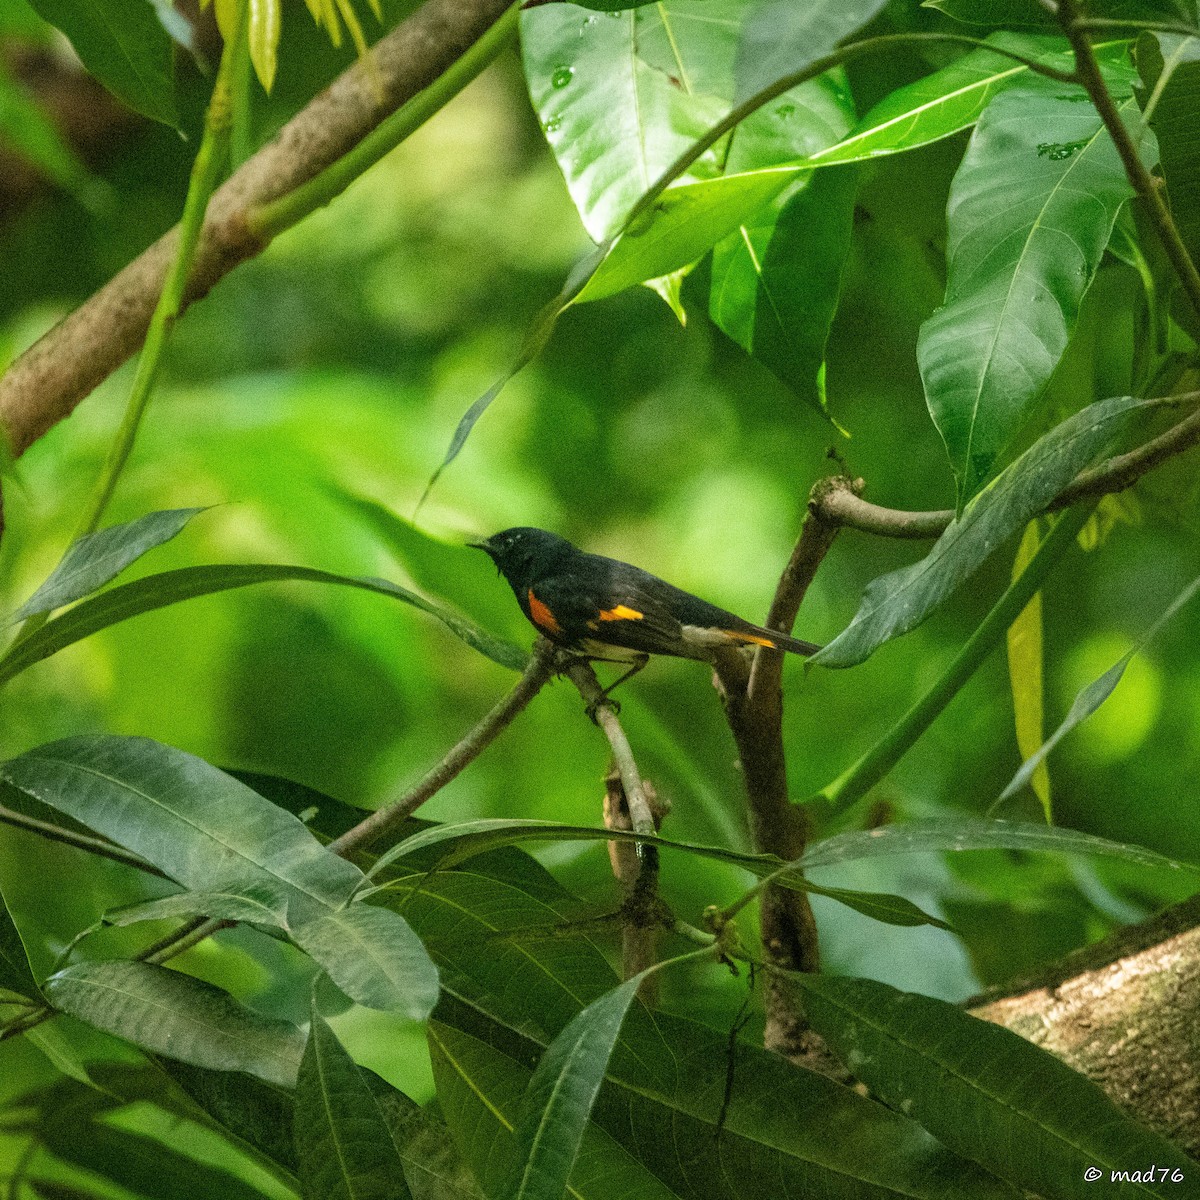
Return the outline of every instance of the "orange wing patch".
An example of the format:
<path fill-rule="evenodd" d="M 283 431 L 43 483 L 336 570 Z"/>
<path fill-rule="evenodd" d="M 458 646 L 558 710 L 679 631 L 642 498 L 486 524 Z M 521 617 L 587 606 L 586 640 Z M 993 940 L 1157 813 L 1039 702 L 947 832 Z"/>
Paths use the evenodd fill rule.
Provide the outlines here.
<path fill-rule="evenodd" d="M 540 628 L 553 635 L 561 632 L 560 627 L 551 610 L 536 597 L 531 587 L 528 592 L 531 620 Z"/>
<path fill-rule="evenodd" d="M 778 648 L 775 642 L 768 638 L 753 634 L 730 630 L 722 630 L 725 636 L 733 640 L 750 644 L 754 644 L 774 649 Z"/>
<path fill-rule="evenodd" d="M 600 610 L 598 616 L 600 621 L 639 620 L 644 619 L 644 614 L 625 605 L 621 604 L 609 610 Z"/>

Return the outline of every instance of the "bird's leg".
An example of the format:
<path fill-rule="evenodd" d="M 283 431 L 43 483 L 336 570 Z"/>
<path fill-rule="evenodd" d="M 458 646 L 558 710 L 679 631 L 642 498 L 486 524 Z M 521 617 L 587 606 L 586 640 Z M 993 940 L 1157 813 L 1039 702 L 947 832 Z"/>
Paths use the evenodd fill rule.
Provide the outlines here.
<path fill-rule="evenodd" d="M 640 654 L 633 662 L 629 669 L 602 690 L 599 697 L 587 707 L 587 714 L 595 722 L 597 708 L 602 704 L 607 703 L 613 706 L 619 713 L 620 707 L 618 702 L 610 699 L 610 694 L 614 689 L 637 673 L 646 666 L 649 660 L 649 654 Z"/>

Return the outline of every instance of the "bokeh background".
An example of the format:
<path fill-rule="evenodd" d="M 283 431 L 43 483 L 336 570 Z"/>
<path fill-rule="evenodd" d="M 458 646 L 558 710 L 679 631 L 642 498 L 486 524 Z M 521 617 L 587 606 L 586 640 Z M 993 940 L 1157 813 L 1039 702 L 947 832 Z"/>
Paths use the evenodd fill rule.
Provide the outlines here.
<path fill-rule="evenodd" d="M 629 559 L 753 620 L 761 620 L 798 530 L 809 488 L 840 457 L 876 501 L 907 509 L 952 504 L 952 475 L 924 404 L 914 351 L 918 327 L 942 298 L 945 193 L 966 140 L 957 138 L 880 163 L 861 175 L 855 238 L 828 356 L 828 398 L 846 439 L 707 323 L 703 268 L 685 285 L 686 327 L 647 288 L 566 313 L 544 355 L 510 382 L 412 522 L 417 502 L 463 411 L 508 366 L 530 321 L 588 244 L 525 96 L 517 55 L 509 54 L 345 194 L 230 275 L 177 325 L 155 400 L 109 516 L 114 523 L 170 506 L 214 505 L 129 575 L 212 562 L 285 562 L 395 579 L 452 602 L 498 633 L 527 644 L 533 635 L 486 559 L 461 543 L 516 523 L 550 527 L 589 549 Z M 7 757 L 54 738 L 90 731 L 152 736 L 224 766 L 281 775 L 364 808 L 388 800 L 432 765 L 514 681 L 419 612 L 347 590 L 295 583 L 226 593 L 139 618 L 70 648 L 19 677 L 0 697 L 0 750 Z M 0 364 L 10 359 L 178 218 L 207 83 L 187 62 L 179 68 L 190 139 L 118 111 L 82 80 L 72 101 L 62 50 L 16 0 L 8 0 L 1 46 L 7 73 L 65 123 L 81 104 L 100 130 L 82 149 L 88 171 L 62 187 L 30 173 L 11 146 L 0 157 Z M 949 919 L 959 933 L 889 928 L 817 899 L 826 966 L 955 1000 L 1014 976 L 1186 894 L 1188 880 L 1125 865 L 989 853 L 884 859 L 824 872 L 821 881 L 902 894 Z M 1060 823 L 1200 862 L 1200 614 L 1193 607 L 1134 660 L 1114 697 L 1052 757 L 1055 816 Z M 1098 550 L 1074 553 L 1045 593 L 1048 722 L 1057 724 L 1077 691 L 1111 665 L 1198 571 L 1195 458 L 1145 480 Z M 932 682 L 1008 580 L 1015 546 L 1009 547 L 928 623 L 849 672 L 785 670 L 791 794 L 803 801 L 869 747 Z M 623 717 L 644 772 L 672 806 L 664 834 L 749 849 L 732 743 L 705 667 L 662 659 L 622 691 Z M 566 683 L 556 683 L 421 815 L 449 821 L 504 815 L 598 824 L 607 748 Z M 6 477 L 0 580 L 6 612 L 28 597 L 64 551 L 120 418 L 132 376 L 127 366 L 33 447 Z M 858 814 L 859 822 L 987 812 L 1018 765 L 1006 663 L 996 654 Z M 60 946 L 110 905 L 135 898 L 128 872 L 6 830 L 0 838 L 0 880 L 17 919 Z M 1045 406 L 1046 418 L 1128 389 L 1136 276 L 1106 260 Z M 797 632 L 822 642 L 848 622 L 869 579 L 915 559 L 922 548 L 844 532 L 806 600 Z M 248 153 L 345 63 L 296 4 L 286 15 L 278 85 L 270 101 L 257 94 L 239 144 Z M 199 950 L 193 966 L 246 998 L 305 993 L 299 956 L 235 931 Z M 420 1099 L 431 1090 L 420 1030 L 354 1009 L 337 1022 L 356 1055 Z M 748 878 L 732 868 L 675 854 L 665 859 L 663 893 L 685 919 L 739 894 Z M 705 971 L 668 980 L 664 1000 L 725 1026 L 744 999 L 745 982 Z M 537 849 L 562 882 L 603 910 L 617 901 L 602 845 Z M 14 1081 L 52 1075 L 53 1038 L 115 1050 L 66 1021 L 38 1042 L 0 1046 L 0 1077 Z M 861 104 L 930 66 L 903 56 L 854 82 Z M 1030 796 L 1005 806 L 1001 815 L 1040 819 Z"/>

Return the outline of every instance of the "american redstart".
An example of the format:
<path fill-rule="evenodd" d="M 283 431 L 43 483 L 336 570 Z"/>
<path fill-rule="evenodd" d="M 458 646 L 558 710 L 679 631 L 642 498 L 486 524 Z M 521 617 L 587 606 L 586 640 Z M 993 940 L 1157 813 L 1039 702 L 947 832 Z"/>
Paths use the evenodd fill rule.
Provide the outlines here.
<path fill-rule="evenodd" d="M 599 660 L 634 664 L 608 691 L 643 667 L 652 653 L 710 661 L 724 648 L 754 645 L 809 656 L 821 647 L 756 625 L 680 589 L 639 568 L 615 559 L 583 552 L 560 536 L 538 528 L 518 527 L 502 531 L 473 546 L 488 553 L 513 590 L 524 614 L 539 631 L 562 648 Z"/>

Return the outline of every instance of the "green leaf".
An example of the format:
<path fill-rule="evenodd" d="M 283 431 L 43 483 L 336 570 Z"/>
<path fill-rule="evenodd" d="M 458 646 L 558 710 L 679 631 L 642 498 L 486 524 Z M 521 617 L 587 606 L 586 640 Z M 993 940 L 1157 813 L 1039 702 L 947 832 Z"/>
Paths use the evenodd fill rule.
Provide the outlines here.
<path fill-rule="evenodd" d="M 203 507 L 153 512 L 131 522 L 114 526 L 82 537 L 72 543 L 55 569 L 30 599 L 14 613 L 12 620 L 18 621 L 65 606 L 100 589 L 148 551 L 175 537 Z"/>
<path fill-rule="evenodd" d="M 0 62 L 0 139 L 29 162 L 48 179 L 71 192 L 83 203 L 88 203 L 100 184 L 89 175 L 88 170 L 41 107 L 12 77 L 4 65 Z"/>
<path fill-rule="evenodd" d="M 771 167 L 671 186 L 661 195 L 651 211 L 620 235 L 573 302 L 583 303 L 609 297 L 625 289 L 672 272 L 695 261 L 762 208 L 801 173 L 798 167 Z"/>
<path fill-rule="evenodd" d="M 277 51 L 281 29 L 281 0 L 248 0 L 249 6 L 248 11 L 249 17 L 248 38 L 250 58 L 260 82 L 268 94 L 272 89 L 277 67 Z"/>
<path fill-rule="evenodd" d="M 58 1158 L 139 1196 L 152 1197 L 156 1200 L 195 1200 L 204 1196 L 224 1200 L 263 1200 L 263 1193 L 232 1173 L 179 1152 L 157 1139 L 116 1126 L 100 1119 L 81 1120 L 69 1109 L 51 1114 L 39 1124 L 38 1135 L 46 1150 Z"/>
<path fill-rule="evenodd" d="M 390 910 L 363 903 L 355 903 L 293 930 L 293 941 L 321 965 L 346 995 L 362 1005 L 386 1011 L 397 1011 L 414 1020 L 426 1019 L 438 998 L 438 972 L 422 944 L 402 917 Z"/>
<path fill-rule="evenodd" d="M 52 1004 L 92 1025 L 146 1049 L 203 1067 L 244 1071 L 268 1082 L 293 1086 L 304 1047 L 303 1033 L 290 1023 L 257 1014 L 241 1006 L 227 993 L 209 983 L 151 963 L 128 961 L 79 963 L 48 977 L 44 988 Z"/>
<path fill-rule="evenodd" d="M 856 190 L 856 175 L 849 171 L 822 171 L 810 176 L 802 187 L 779 197 L 714 247 L 708 312 L 722 330 L 793 389 L 802 400 L 824 413 L 827 407 L 824 386 L 825 347 L 838 302 L 842 270 L 849 251 Z"/>
<path fill-rule="evenodd" d="M 199 916 L 264 925 L 269 927 L 286 928 L 286 913 L 277 896 L 268 894 L 261 898 L 253 896 L 253 888 L 242 893 L 190 891 L 176 893 L 152 900 L 108 910 L 103 917 L 103 924 L 121 927 L 152 920 Z"/>
<path fill-rule="evenodd" d="M 871 108 L 847 137 L 810 157 L 808 165 L 819 166 L 862 161 L 914 149 L 948 137 L 975 124 L 991 99 L 1002 91 L 1029 78 L 1030 68 L 992 50 L 980 49 L 969 52 L 940 70 L 890 92 Z M 1073 57 L 1063 38 L 998 33 L 988 36 L 988 42 L 1064 70 L 1073 68 Z"/>
<path fill-rule="evenodd" d="M 929 925 L 952 931 L 952 927 L 941 919 L 925 912 L 917 905 L 903 897 L 891 894 L 866 892 L 849 889 L 821 886 L 805 880 L 803 891 L 833 899 L 870 918 L 884 923 L 901 927 L 913 927 Z"/>
<path fill-rule="evenodd" d="M 1080 88 L 1031 80 L 996 97 L 982 114 L 952 185 L 949 203 L 949 278 L 944 305 L 921 326 L 918 358 L 930 412 L 945 442 L 958 485 L 959 508 L 977 492 L 997 459 L 1026 421 L 1066 347 L 1083 297 L 1101 260 L 1119 209 L 1133 192 L 1112 141 Z M 1119 108 L 1153 162 L 1153 146 L 1132 99 L 1125 99 Z M 1114 85 L 1129 76 L 1114 70 L 1108 74 Z"/>
<path fill-rule="evenodd" d="M 522 670 L 529 657 L 516 646 L 488 635 L 463 618 L 395 584 L 379 579 L 343 576 L 305 567 L 268 564 L 230 564 L 213 566 L 188 567 L 146 577 L 109 590 L 87 600 L 48 622 L 34 633 L 18 641 L 0 661 L 0 684 L 8 680 L 33 664 L 90 635 L 119 622 L 188 599 L 255 584 L 296 580 L 332 584 L 367 590 L 402 601 L 436 617 L 468 645 L 509 669 Z"/>
<path fill-rule="evenodd" d="M 867 587 L 858 610 L 848 627 L 809 661 L 827 667 L 849 667 L 864 661 L 876 648 L 916 627 L 974 573 L 1002 542 L 1036 516 L 1121 431 L 1130 414 L 1153 404 L 1122 396 L 1098 402 L 1073 415 L 1043 436 L 967 505 L 960 518 L 951 524 L 922 561 L 874 579 Z"/>
<path fill-rule="evenodd" d="M 1200 871 L 1200 866 L 1175 860 L 1139 846 L 1115 842 L 1071 829 L 1031 823 L 961 817 L 878 827 L 872 830 L 845 832 L 823 840 L 808 849 L 795 864 L 804 870 L 899 853 L 926 852 L 960 852 L 973 850 L 1000 849 L 1094 855 L 1117 859 L 1156 869 Z"/>
<path fill-rule="evenodd" d="M 735 100 L 740 103 L 786 76 L 801 70 L 830 51 L 873 18 L 884 6 L 886 0 L 819 0 L 799 5 L 790 0 L 757 0 L 746 18 L 737 55 L 736 72 L 737 84 Z"/>
<path fill-rule="evenodd" d="M 1032 755 L 1044 738 L 1043 633 L 1041 593 L 1037 592 L 1007 631 L 1007 657 L 1014 712 L 1015 729 L 1018 748 L 1024 758 Z M 1014 563 L 1012 575 L 1015 581 L 1034 558 L 1039 544 L 1038 521 L 1036 517 L 1026 527 Z M 1049 770 L 1042 762 L 1031 774 L 1031 785 L 1041 804 L 1048 825 L 1052 820 Z"/>
<path fill-rule="evenodd" d="M 39 990 L 19 931 L 0 892 L 0 989 L 35 1000 L 39 995 Z"/>
<path fill-rule="evenodd" d="M 1001 25 L 1019 28 L 1036 28 L 1057 24 L 1055 15 L 1033 0 L 924 0 L 923 7 L 937 9 L 965 24 L 993 26 Z M 1087 15 L 1093 17 L 1119 18 L 1132 21 L 1145 20 L 1180 20 L 1195 25 L 1197 9 L 1193 0 L 1089 0 Z"/>
<path fill-rule="evenodd" d="M 1102 675 L 1084 688 L 1078 693 L 1065 719 L 1044 743 L 1032 753 L 1022 748 L 1029 756 L 1000 796 L 1001 800 L 1009 798 L 1031 781 L 1036 785 L 1037 771 L 1045 769 L 1045 759 L 1064 737 L 1083 721 L 1092 715 L 1117 687 L 1128 664 L 1158 633 L 1200 590 L 1200 576 L 1179 594 L 1167 609 L 1120 659 Z"/>
<path fill-rule="evenodd" d="M 363 1074 L 313 1004 L 309 1039 L 301 1063 L 297 1087 L 295 1128 L 302 1196 L 314 1200 L 411 1200 L 402 1165 L 387 1126 Z"/>
<path fill-rule="evenodd" d="M 851 1071 L 886 1103 L 911 1115 L 947 1146 L 1031 1194 L 1083 1200 L 1096 1194 L 1091 1170 L 1130 1171 L 1132 1163 L 1175 1169 L 1190 1177 L 1196 1164 L 1177 1148 L 1123 1114 L 1098 1086 L 1010 1030 L 974 1017 L 941 1000 L 903 992 L 871 980 L 806 975 L 796 980 L 803 989 L 806 1016 Z M 1173 1195 L 1170 1185 L 1105 1183 L 1106 1194 L 1121 1197 Z"/>
<path fill-rule="evenodd" d="M 1194 262 L 1200 261 L 1200 135 L 1197 131 L 1196 115 L 1200 108 L 1200 38 L 1158 33 L 1143 33 L 1137 43 L 1136 61 L 1144 84 L 1150 93 L 1146 103 L 1149 114 L 1148 122 L 1157 140 L 1163 176 L 1166 182 L 1172 217 Z"/>
<path fill-rule="evenodd" d="M 581 1011 L 556 1038 L 543 1055 L 525 1093 L 515 1131 L 517 1168 L 504 1194 L 515 1200 L 561 1200 L 577 1157 L 591 1113 L 623 1021 L 647 972 L 641 972 Z"/>
<path fill-rule="evenodd" d="M 174 99 L 172 44 L 149 3 L 131 3 L 127 0 L 29 0 L 30 6 L 44 19 L 58 28 L 67 36 L 86 68 L 125 104 L 149 117 L 175 127 L 180 127 Z"/>
<path fill-rule="evenodd" d="M 0 767 L 0 777 L 145 858 L 187 888 L 197 891 L 243 891 L 270 905 L 285 905 L 289 920 L 297 925 L 343 903 L 364 878 L 355 866 L 329 853 L 297 818 L 269 803 L 249 788 L 199 758 L 146 738 L 86 735 L 38 747 Z"/>

